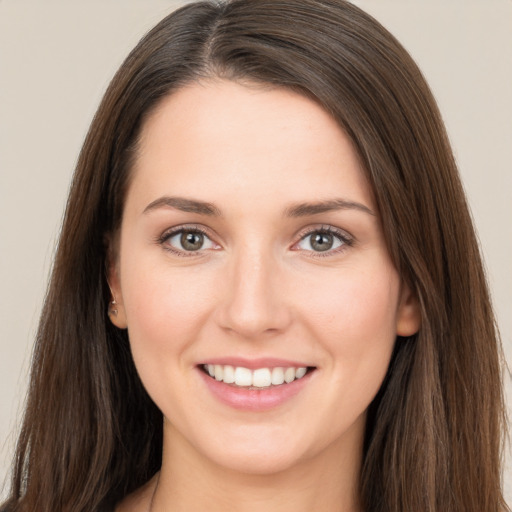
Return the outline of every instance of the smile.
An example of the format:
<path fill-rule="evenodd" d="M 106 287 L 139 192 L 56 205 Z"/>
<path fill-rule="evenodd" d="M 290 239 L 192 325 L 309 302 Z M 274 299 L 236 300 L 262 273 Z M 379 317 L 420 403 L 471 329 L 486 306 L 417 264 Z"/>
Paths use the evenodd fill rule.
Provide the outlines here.
<path fill-rule="evenodd" d="M 258 388 L 257 389 L 288 384 L 305 376 L 308 371 L 308 367 L 279 367 L 269 368 L 265 367 L 252 370 L 241 366 L 204 364 L 203 368 L 211 377 L 220 382 L 250 389 Z"/>

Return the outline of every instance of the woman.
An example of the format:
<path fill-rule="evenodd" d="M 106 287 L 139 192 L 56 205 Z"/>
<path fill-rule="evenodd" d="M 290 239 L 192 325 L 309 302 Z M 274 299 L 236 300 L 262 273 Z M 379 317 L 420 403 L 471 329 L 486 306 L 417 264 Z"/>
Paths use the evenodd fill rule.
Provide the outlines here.
<path fill-rule="evenodd" d="M 232 510 L 489 511 L 508 510 L 501 497 L 499 460 L 504 419 L 500 379 L 499 346 L 475 235 L 447 138 L 434 101 L 418 69 L 397 41 L 367 14 L 340 0 L 239 1 L 190 4 L 163 20 L 135 48 L 112 81 L 90 129 L 77 166 L 36 347 L 30 391 L 7 510 L 199 510 Z"/>

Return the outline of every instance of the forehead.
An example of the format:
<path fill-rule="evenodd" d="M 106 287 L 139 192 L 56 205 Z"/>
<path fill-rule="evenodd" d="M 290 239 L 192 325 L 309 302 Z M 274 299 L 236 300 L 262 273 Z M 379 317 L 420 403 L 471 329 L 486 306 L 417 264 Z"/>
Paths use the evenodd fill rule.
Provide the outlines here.
<path fill-rule="evenodd" d="M 307 200 L 324 200 L 328 195 L 348 196 L 352 199 L 372 204 L 371 192 L 357 154 L 350 140 L 332 117 L 316 103 L 302 95 L 286 89 L 234 83 L 230 81 L 217 80 L 190 84 L 166 97 L 146 121 L 141 133 L 130 194 L 143 195 L 146 204 L 162 193 L 192 196 L 208 200 L 232 200 L 237 197 L 245 196 L 247 200 L 257 197 L 264 198 L 267 203 L 271 200 L 295 202 Z"/>

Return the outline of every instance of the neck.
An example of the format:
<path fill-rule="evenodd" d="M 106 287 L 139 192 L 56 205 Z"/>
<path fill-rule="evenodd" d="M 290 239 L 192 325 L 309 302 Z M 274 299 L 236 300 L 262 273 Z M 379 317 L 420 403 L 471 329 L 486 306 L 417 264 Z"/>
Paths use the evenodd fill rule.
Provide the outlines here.
<path fill-rule="evenodd" d="M 193 510 L 207 510 L 211 512 L 234 510 L 241 512 L 254 512 L 264 510 L 268 512 L 309 512 L 314 509 L 328 512 L 359 512 L 358 488 L 362 449 L 361 428 L 355 428 L 356 438 L 350 436 L 326 447 L 322 452 L 303 460 L 284 470 L 262 474 L 249 473 L 220 466 L 199 454 L 167 421 L 164 430 L 164 446 L 162 470 L 153 485 L 151 512 L 183 512 Z"/>

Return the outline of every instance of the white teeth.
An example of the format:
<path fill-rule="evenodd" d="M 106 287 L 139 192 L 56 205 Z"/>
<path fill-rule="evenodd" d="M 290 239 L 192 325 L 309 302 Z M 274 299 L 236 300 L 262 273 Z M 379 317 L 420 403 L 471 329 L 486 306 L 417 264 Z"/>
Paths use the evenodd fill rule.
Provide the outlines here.
<path fill-rule="evenodd" d="M 223 380 L 223 372 L 224 374 L 223 366 L 219 365 L 215 365 L 215 379 L 219 381 Z"/>
<path fill-rule="evenodd" d="M 236 367 L 235 372 L 235 384 L 238 386 L 251 386 L 252 384 L 252 374 L 251 370 L 248 369 L 243 367 Z"/>
<path fill-rule="evenodd" d="M 279 367 L 275 367 L 277 368 L 273 368 L 272 373 L 271 381 L 272 385 L 280 385 L 284 383 L 284 372 L 283 368 Z"/>
<path fill-rule="evenodd" d="M 210 376 L 218 381 L 222 381 L 227 384 L 234 384 L 241 387 L 249 387 L 264 388 L 272 385 L 277 386 L 286 383 L 290 383 L 297 379 L 303 378 L 307 372 L 307 367 L 287 367 L 261 368 L 252 370 L 242 367 L 234 367 L 230 365 L 214 365 L 209 364 L 203 366 Z"/>
<path fill-rule="evenodd" d="M 235 382 L 235 371 L 233 367 L 229 365 L 225 365 L 227 366 L 224 366 L 224 370 L 223 381 L 226 383 L 230 384 Z"/>
<path fill-rule="evenodd" d="M 267 387 L 271 385 L 271 371 L 267 368 L 262 368 L 260 369 L 254 370 L 252 378 L 252 385 L 256 387 Z"/>
<path fill-rule="evenodd" d="M 302 378 L 306 373 L 307 372 L 307 368 L 305 367 L 300 367 L 296 369 L 295 374 L 295 378 L 298 379 Z"/>
<path fill-rule="evenodd" d="M 295 380 L 295 368 L 291 367 L 288 368 L 287 367 L 284 373 L 284 378 L 286 383 L 289 383 Z"/>

